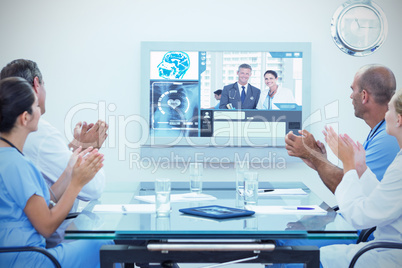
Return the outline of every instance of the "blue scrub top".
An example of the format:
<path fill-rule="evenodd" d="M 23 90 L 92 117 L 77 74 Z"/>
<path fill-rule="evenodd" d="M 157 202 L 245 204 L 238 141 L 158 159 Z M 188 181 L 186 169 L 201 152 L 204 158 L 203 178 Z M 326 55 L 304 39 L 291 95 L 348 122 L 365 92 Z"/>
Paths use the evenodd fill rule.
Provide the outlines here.
<path fill-rule="evenodd" d="M 45 238 L 37 232 L 24 212 L 25 205 L 31 196 L 36 195 L 43 197 L 48 205 L 50 196 L 47 186 L 39 170 L 34 166 L 32 162 L 19 153 L 15 148 L 9 147 L 0 148 L 0 247 L 36 246 L 45 248 Z M 0 265 L 6 258 L 0 258 Z"/>
<path fill-rule="evenodd" d="M 381 181 L 387 168 L 393 161 L 398 153 L 400 149 L 397 141 L 395 137 L 387 134 L 386 131 L 386 123 L 384 119 L 374 127 L 370 132 L 363 146 L 366 151 L 366 164 L 372 171 L 376 176 L 379 181 Z"/>
<path fill-rule="evenodd" d="M 45 238 L 37 232 L 24 212 L 27 201 L 34 195 L 43 196 L 48 206 L 50 198 L 48 187 L 39 170 L 35 167 L 33 163 L 22 155 L 15 148 L 7 147 L 5 148 L 0 148 L 0 247 L 35 246 L 45 248 Z M 62 267 L 75 267 L 98 268 L 100 265 L 99 251 L 102 245 L 110 245 L 115 243 L 110 240 L 80 240 L 68 243 L 62 243 L 53 248 L 47 250 L 58 260 Z M 34 252 L 25 252 L 21 253 L 2 253 L 0 256 L 0 267 L 53 267 L 48 258 L 41 254 Z"/>

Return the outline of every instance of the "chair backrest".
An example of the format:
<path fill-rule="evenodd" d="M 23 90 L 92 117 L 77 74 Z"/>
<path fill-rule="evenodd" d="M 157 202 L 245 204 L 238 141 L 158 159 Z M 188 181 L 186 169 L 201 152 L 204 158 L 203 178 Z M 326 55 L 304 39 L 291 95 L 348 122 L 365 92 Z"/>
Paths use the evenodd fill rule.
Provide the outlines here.
<path fill-rule="evenodd" d="M 361 230 L 360 234 L 359 235 L 358 239 L 356 243 L 357 244 L 361 242 L 367 242 L 367 241 L 370 236 L 376 229 L 376 227 L 374 227 L 370 228 Z"/>
<path fill-rule="evenodd" d="M 61 266 L 57 259 L 46 250 L 46 249 L 38 247 L 7 247 L 5 248 L 0 248 L 0 253 L 20 252 L 24 252 L 29 251 L 41 253 L 49 258 L 56 268 L 61 268 Z"/>
<path fill-rule="evenodd" d="M 350 263 L 349 268 L 353 268 L 355 265 L 360 256 L 367 252 L 368 251 L 377 248 L 381 248 L 398 249 L 402 249 L 402 243 L 388 242 L 372 242 L 374 243 L 369 243 L 358 251 L 352 259 Z"/>

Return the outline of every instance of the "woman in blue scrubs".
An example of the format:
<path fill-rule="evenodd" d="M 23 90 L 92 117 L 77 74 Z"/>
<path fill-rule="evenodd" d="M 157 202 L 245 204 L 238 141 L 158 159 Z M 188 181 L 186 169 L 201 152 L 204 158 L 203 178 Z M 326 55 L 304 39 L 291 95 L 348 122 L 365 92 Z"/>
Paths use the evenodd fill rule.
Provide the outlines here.
<path fill-rule="evenodd" d="M 21 78 L 12 77 L 0 80 L 0 247 L 12 247 L 33 246 L 45 248 L 45 237 L 49 237 L 65 219 L 82 187 L 91 180 L 103 165 L 103 155 L 90 148 L 84 151 L 79 149 L 74 152 L 65 171 L 52 189 L 51 191 L 47 186 L 40 172 L 29 160 L 24 157 L 22 150 L 26 139 L 29 133 L 37 130 L 38 121 L 41 114 L 36 95 L 27 81 Z M 99 267 L 99 248 L 105 244 L 113 244 L 113 241 L 91 240 L 80 240 L 73 242 L 60 244 L 48 250 L 60 263 L 64 267 Z M 51 267 L 48 258 L 41 254 L 29 252 L 21 253 L 1 253 L 0 258 L 0 267 Z"/>

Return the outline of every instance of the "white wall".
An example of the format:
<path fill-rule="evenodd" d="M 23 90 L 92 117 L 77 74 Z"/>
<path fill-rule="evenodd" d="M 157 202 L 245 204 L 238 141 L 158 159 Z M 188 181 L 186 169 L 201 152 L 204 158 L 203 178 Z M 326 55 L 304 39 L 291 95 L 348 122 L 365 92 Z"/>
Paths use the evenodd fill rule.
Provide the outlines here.
<path fill-rule="evenodd" d="M 62 1 L 40 0 L 5 0 L 0 3 L 0 67 L 17 58 L 27 58 L 37 62 L 44 76 L 47 90 L 47 112 L 44 117 L 63 132 L 66 117 L 77 104 L 102 102 L 116 107 L 115 111 L 100 112 L 101 118 L 109 120 L 111 125 L 107 147 L 102 150 L 106 155 L 105 168 L 111 188 L 121 182 L 133 182 L 144 177 L 151 178 L 150 173 L 130 167 L 128 159 L 118 160 L 118 145 L 122 139 L 123 131 L 118 132 L 118 117 L 126 118 L 139 113 L 140 104 L 138 96 L 140 92 L 140 41 L 250 42 L 312 42 L 312 70 L 311 111 L 323 111 L 327 105 L 335 102 L 336 109 L 330 111 L 339 115 L 332 119 L 324 119 L 310 127 L 317 138 L 322 139 L 321 129 L 328 122 L 340 122 L 340 132 L 349 132 L 354 139 L 364 140 L 369 130 L 363 121 L 355 118 L 350 98 L 350 85 L 356 70 L 364 64 L 379 63 L 386 65 L 393 70 L 398 81 L 402 81 L 402 54 L 401 49 L 402 1 L 388 0 L 375 0 L 383 9 L 389 21 L 389 34 L 384 46 L 372 55 L 365 57 L 351 57 L 340 51 L 331 40 L 330 24 L 333 13 L 345 0 L 250 0 L 246 1 L 230 0 L 206 0 L 200 1 L 178 0 L 165 1 L 161 0 L 74 0 Z M 98 111 L 85 110 L 77 113 L 73 118 L 73 124 L 80 120 L 95 121 L 98 117 Z M 132 141 L 138 140 L 140 133 L 138 126 L 131 124 L 126 128 L 126 135 Z"/>

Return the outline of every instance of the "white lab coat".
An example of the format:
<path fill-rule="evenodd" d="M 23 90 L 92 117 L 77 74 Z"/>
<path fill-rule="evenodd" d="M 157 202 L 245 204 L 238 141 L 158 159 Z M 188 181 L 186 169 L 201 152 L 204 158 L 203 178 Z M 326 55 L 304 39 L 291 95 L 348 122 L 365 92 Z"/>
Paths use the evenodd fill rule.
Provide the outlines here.
<path fill-rule="evenodd" d="M 334 245 L 321 248 L 321 262 L 324 267 L 347 267 L 355 254 L 358 250 L 368 243 L 385 241 L 402 243 L 402 149 L 398 154 L 385 173 L 382 181 L 380 183 L 372 172 L 369 167 L 359 180 L 356 170 L 352 170 L 346 173 L 336 190 L 335 194 L 342 216 L 357 229 L 364 229 L 378 226 L 374 234 L 375 239 L 369 242 L 356 245 Z M 357 262 L 356 267 L 402 267 L 402 250 L 392 249 L 377 249 L 365 253 Z"/>
<path fill-rule="evenodd" d="M 277 103 L 295 103 L 295 99 L 291 90 L 287 88 L 285 88 L 278 84 L 278 88 L 277 92 L 272 100 L 272 110 L 279 110 L 279 108 L 274 104 Z M 261 91 L 260 97 L 259 101 L 257 105 L 257 109 L 261 110 L 265 109 L 263 106 L 269 91 L 269 88 L 265 88 L 265 89 Z"/>

